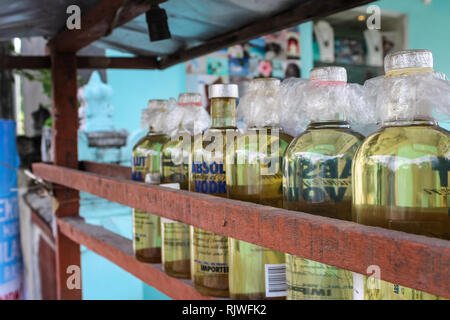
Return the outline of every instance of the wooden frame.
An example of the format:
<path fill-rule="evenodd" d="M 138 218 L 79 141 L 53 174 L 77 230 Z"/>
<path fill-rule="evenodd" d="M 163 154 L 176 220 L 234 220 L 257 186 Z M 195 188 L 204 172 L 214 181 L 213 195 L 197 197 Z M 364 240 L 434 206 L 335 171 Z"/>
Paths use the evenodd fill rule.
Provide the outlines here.
<path fill-rule="evenodd" d="M 78 122 L 73 119 L 78 119 L 76 57 L 75 53 L 59 53 L 53 52 L 51 57 L 52 59 L 52 97 L 53 101 L 52 112 L 52 144 L 54 147 L 54 164 L 72 168 L 78 168 L 77 136 Z M 79 244 L 66 237 L 58 227 L 56 233 L 56 252 L 57 292 L 58 299 L 82 299 L 81 288 L 71 289 L 67 286 L 68 276 L 68 271 L 70 266 L 81 266 L 80 259 L 80 248 Z M 54 191 L 55 198 L 58 203 L 58 206 L 55 212 L 56 218 L 75 216 L 79 216 L 79 195 L 78 191 L 70 188 L 59 188 Z"/>
<path fill-rule="evenodd" d="M 51 68 L 53 80 L 53 142 L 55 159 L 54 164 L 33 164 L 33 170 L 36 175 L 55 184 L 54 194 L 58 204 L 56 212 L 56 260 L 58 299 L 81 299 L 82 288 L 68 289 L 67 282 L 68 278 L 67 267 L 72 265 L 80 266 L 80 244 L 105 257 L 173 298 L 209 299 L 194 290 L 190 281 L 174 279 L 164 274 L 160 266 L 141 263 L 134 259 L 130 241 L 102 228 L 86 224 L 79 216 L 78 189 L 123 204 L 224 235 L 356 272 L 366 274 L 368 265 L 379 265 L 382 279 L 445 297 L 450 298 L 450 241 L 435 239 L 296 212 L 183 191 L 172 190 L 127 180 L 130 176 L 130 168 L 87 162 L 77 163 L 77 91 L 76 68 L 136 68 L 163 69 L 178 63 L 252 38 L 342 10 L 368 3 L 372 0 L 302 0 L 297 7 L 217 37 L 204 44 L 161 57 L 112 58 L 98 57 L 77 57 L 76 52 L 90 43 L 108 34 L 115 28 L 131 20 L 149 9 L 151 5 L 121 0 L 103 0 L 82 18 L 83 30 L 62 31 L 49 42 L 51 57 L 0 57 L 0 68 L 28 68 L 32 69 Z"/>
<path fill-rule="evenodd" d="M 91 56 L 77 56 L 76 59 L 77 69 L 158 69 L 159 65 L 155 57 L 113 57 Z M 51 56 L 2 56 L 0 59 L 0 69 L 51 69 Z"/>

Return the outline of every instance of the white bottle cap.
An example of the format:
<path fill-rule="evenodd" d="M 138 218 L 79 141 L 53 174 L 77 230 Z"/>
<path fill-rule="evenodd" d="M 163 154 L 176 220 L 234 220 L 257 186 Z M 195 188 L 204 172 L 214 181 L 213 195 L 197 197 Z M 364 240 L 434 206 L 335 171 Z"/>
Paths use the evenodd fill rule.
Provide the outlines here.
<path fill-rule="evenodd" d="M 393 70 L 409 68 L 433 68 L 433 56 L 431 51 L 427 50 L 402 50 L 404 51 L 399 51 L 388 54 L 385 58 L 384 66 L 386 73 Z"/>
<path fill-rule="evenodd" d="M 209 97 L 210 99 L 215 98 L 239 98 L 239 94 L 238 85 L 236 84 L 214 84 L 210 86 L 209 87 Z"/>

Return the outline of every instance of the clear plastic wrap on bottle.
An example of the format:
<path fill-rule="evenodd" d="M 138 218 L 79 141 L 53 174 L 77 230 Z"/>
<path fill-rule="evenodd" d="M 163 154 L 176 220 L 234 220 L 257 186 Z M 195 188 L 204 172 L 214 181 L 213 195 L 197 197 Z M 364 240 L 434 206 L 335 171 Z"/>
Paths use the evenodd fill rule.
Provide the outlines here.
<path fill-rule="evenodd" d="M 237 118 L 243 120 L 247 127 L 267 127 L 265 126 L 278 127 L 280 124 L 280 111 L 279 107 L 281 99 L 280 80 L 273 78 L 268 79 L 264 78 L 259 78 L 250 82 L 249 87 L 246 94 L 242 97 L 240 99 L 237 112 Z"/>
<path fill-rule="evenodd" d="M 175 107 L 177 103 L 173 97 L 168 100 L 149 100 L 147 109 L 143 109 L 141 115 L 141 122 L 140 124 L 142 129 L 146 130 L 151 127 L 155 132 L 162 132 L 167 133 L 170 129 L 168 120 L 168 116 Z"/>
<path fill-rule="evenodd" d="M 375 112 L 374 113 L 376 122 L 384 123 L 389 121 L 422 119 L 425 120 L 433 118 L 433 112 L 438 112 L 440 120 L 445 121 L 450 120 L 450 82 L 444 74 L 440 72 L 435 72 L 431 70 L 425 73 L 413 73 L 412 69 L 411 71 L 392 75 L 388 77 L 382 76 L 368 80 L 364 83 L 365 98 L 367 102 Z"/>
<path fill-rule="evenodd" d="M 304 89 L 309 82 L 309 79 L 293 78 L 289 78 L 284 80 L 281 84 L 280 120 L 282 125 L 286 133 L 287 133 L 294 137 L 299 135 L 307 127 L 307 120 L 304 116 L 302 109 L 303 93 Z"/>
<path fill-rule="evenodd" d="M 198 134 L 206 130 L 210 124 L 210 116 L 206 110 L 202 103 L 201 95 L 194 93 L 184 93 L 179 95 L 179 99 L 177 105 L 167 116 L 166 124 L 167 130 L 166 132 L 170 135 L 174 134 L 178 129 L 182 129 L 192 135 Z"/>

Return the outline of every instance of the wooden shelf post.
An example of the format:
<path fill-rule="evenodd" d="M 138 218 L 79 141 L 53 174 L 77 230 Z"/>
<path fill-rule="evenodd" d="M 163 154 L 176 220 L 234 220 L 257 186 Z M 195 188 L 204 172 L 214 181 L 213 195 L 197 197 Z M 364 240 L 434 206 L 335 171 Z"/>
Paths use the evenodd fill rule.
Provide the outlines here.
<path fill-rule="evenodd" d="M 52 115 L 53 119 L 52 128 L 52 141 L 55 164 L 70 168 L 78 168 L 77 140 L 78 120 L 77 91 L 77 63 L 76 52 L 62 53 L 53 51 L 51 56 L 52 84 Z M 55 237 L 56 243 L 57 299 L 82 299 L 81 279 L 80 246 L 61 232 L 58 226 Z M 54 192 L 57 205 L 55 213 L 57 218 L 79 216 L 79 191 L 56 185 Z"/>

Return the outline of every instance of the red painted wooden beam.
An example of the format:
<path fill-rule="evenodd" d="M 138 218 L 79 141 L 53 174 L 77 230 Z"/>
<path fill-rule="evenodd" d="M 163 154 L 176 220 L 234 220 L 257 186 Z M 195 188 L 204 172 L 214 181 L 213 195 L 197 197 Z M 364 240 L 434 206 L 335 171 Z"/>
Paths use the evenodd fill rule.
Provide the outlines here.
<path fill-rule="evenodd" d="M 149 212 L 220 234 L 253 243 L 265 247 L 299 256 L 363 274 L 366 274 L 368 266 L 375 265 L 380 266 L 382 279 L 398 284 L 450 298 L 450 241 L 409 234 L 401 232 L 296 212 L 179 190 L 174 190 L 118 178 L 112 178 L 92 173 L 44 164 L 33 164 L 34 173 L 48 181 L 78 189 L 115 202 Z"/>
<path fill-rule="evenodd" d="M 52 61 L 52 115 L 53 119 L 52 126 L 52 143 L 54 150 L 54 163 L 61 166 L 73 168 L 78 168 L 77 137 L 78 124 L 77 87 L 77 80 L 76 57 L 75 53 L 53 53 L 51 57 Z M 81 287 L 77 287 L 77 282 L 74 287 L 68 284 L 70 274 L 67 272 L 74 266 L 81 267 L 80 260 L 80 248 L 78 244 L 69 239 L 57 229 L 55 236 L 56 244 L 57 294 L 58 299 L 82 299 Z M 69 188 L 57 188 L 54 192 L 56 206 L 55 207 L 55 217 L 78 216 L 79 208 L 79 191 Z"/>
<path fill-rule="evenodd" d="M 162 264 L 150 264 L 139 262 L 134 256 L 132 246 L 132 241 L 114 233 L 102 227 L 88 224 L 81 219 L 76 217 L 58 219 L 58 226 L 62 233 L 73 241 L 85 246 L 92 251 L 104 257 L 140 279 L 149 285 L 154 287 L 171 298 L 178 299 L 213 299 L 199 293 L 195 290 L 191 281 L 184 279 L 177 279 L 166 275 L 162 268 Z"/>
<path fill-rule="evenodd" d="M 79 169 L 85 171 L 98 174 L 110 177 L 126 179 L 131 179 L 131 168 L 129 167 L 112 164 L 101 163 L 88 161 L 80 161 L 79 164 Z"/>

